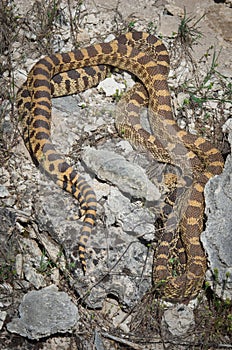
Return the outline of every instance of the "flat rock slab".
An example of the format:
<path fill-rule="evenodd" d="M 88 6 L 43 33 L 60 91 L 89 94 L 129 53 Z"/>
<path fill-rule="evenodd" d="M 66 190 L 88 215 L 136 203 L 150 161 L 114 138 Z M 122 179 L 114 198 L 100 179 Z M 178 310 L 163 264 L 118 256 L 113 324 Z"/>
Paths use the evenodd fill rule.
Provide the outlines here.
<path fill-rule="evenodd" d="M 85 148 L 82 158 L 88 168 L 90 168 L 100 179 L 109 181 L 115 185 L 124 193 L 128 194 L 132 197 L 139 198 L 144 198 L 150 202 L 160 199 L 160 195 L 159 191 L 155 186 L 148 178 L 144 170 L 139 165 L 130 163 L 122 156 L 113 152 L 106 150 L 96 150 L 92 148 Z"/>
<path fill-rule="evenodd" d="M 232 157 L 228 156 L 223 173 L 220 175 L 215 177 L 207 183 L 205 190 L 206 209 L 206 213 L 208 217 L 206 230 L 201 236 L 202 242 L 207 253 L 210 266 L 206 278 L 213 286 L 217 294 L 221 297 L 232 298 L 232 242 L 231 238 L 232 234 L 232 218 L 231 214 L 232 202 Z M 232 135 L 230 132 L 229 141 Z"/>
<path fill-rule="evenodd" d="M 22 302 L 19 307 L 19 317 L 12 320 L 7 326 L 8 331 L 19 334 L 30 339 L 39 339 L 59 332 L 64 333 L 70 331 L 77 322 L 79 318 L 77 307 L 72 303 L 68 295 L 63 292 L 58 292 L 58 288 L 53 285 L 37 291 L 31 291 L 24 296 Z"/>
<path fill-rule="evenodd" d="M 192 310 L 187 305 L 181 304 L 179 304 L 164 311 L 162 322 L 167 328 L 172 335 L 176 336 L 180 336 L 186 334 L 186 333 L 190 328 L 194 326 L 194 314 Z"/>

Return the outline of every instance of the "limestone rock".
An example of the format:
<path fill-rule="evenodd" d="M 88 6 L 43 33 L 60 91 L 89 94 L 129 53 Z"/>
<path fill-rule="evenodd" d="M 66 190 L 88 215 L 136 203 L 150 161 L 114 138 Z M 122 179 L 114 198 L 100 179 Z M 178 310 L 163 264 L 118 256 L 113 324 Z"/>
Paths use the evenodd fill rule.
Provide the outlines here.
<path fill-rule="evenodd" d="M 224 170 L 222 174 L 211 179 L 207 184 L 205 188 L 206 212 L 208 218 L 205 232 L 201 235 L 201 239 L 208 256 L 209 265 L 209 269 L 207 273 L 207 279 L 211 284 L 219 296 L 232 298 L 232 239 L 231 241 L 232 233 L 232 218 L 231 214 L 232 204 L 232 156 L 228 156 L 226 161 Z M 216 276 L 217 281 L 214 280 Z M 230 141 L 231 136 L 229 138 Z"/>
<path fill-rule="evenodd" d="M 60 332 L 63 333 L 70 331 L 71 329 L 77 322 L 79 317 L 77 308 L 70 300 L 69 296 L 63 292 L 58 292 L 58 288 L 53 285 L 37 291 L 31 291 L 25 295 L 19 308 L 19 313 L 20 317 L 14 319 L 9 323 L 7 324 L 7 328 L 10 332 L 19 334 L 30 339 L 39 339 L 46 336 Z"/>
<path fill-rule="evenodd" d="M 144 170 L 139 166 L 135 164 L 130 163 L 122 156 L 110 151 L 104 150 L 95 150 L 91 148 L 86 148 L 83 154 L 83 160 L 88 168 L 90 168 L 100 179 L 109 181 L 115 185 L 124 193 L 126 193 L 133 197 L 138 198 L 145 198 L 148 202 L 158 200 L 160 196 L 158 189 L 151 183 L 146 174 Z"/>
<path fill-rule="evenodd" d="M 172 308 L 168 308 L 164 313 L 162 322 L 168 329 L 171 334 L 175 336 L 180 336 L 184 334 L 188 331 L 190 327 L 194 325 L 194 314 L 192 310 L 187 306 L 182 304 L 178 305 L 177 305 Z"/>

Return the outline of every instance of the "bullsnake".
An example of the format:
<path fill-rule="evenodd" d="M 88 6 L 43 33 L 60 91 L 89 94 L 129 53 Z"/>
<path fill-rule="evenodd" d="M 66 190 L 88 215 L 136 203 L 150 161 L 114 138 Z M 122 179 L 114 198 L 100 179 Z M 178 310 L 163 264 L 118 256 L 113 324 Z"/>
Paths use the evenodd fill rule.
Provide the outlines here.
<path fill-rule="evenodd" d="M 129 32 L 108 43 L 101 43 L 66 53 L 53 54 L 40 59 L 31 70 L 26 81 L 19 90 L 17 97 L 18 110 L 23 127 L 22 134 L 26 145 L 35 163 L 43 168 L 61 188 L 69 192 L 79 201 L 81 212 L 84 216 L 83 227 L 78 246 L 79 254 L 84 270 L 86 269 L 85 248 L 89 236 L 95 223 L 97 202 L 94 191 L 80 175 L 64 160 L 62 155 L 57 152 L 50 137 L 52 103 L 50 97 L 69 94 L 85 89 L 99 81 L 104 75 L 105 66 L 113 66 L 131 72 L 140 80 L 141 84 L 135 88 L 127 99 L 122 110 L 126 111 L 129 116 L 125 119 L 118 116 L 117 127 L 122 136 L 141 145 L 160 161 L 177 165 L 181 170 L 179 191 L 186 189 L 185 202 L 182 206 L 182 217 L 179 223 L 174 210 L 168 217 L 166 226 L 161 240 L 154 256 L 153 277 L 153 282 L 155 289 L 160 288 L 163 298 L 171 301 L 187 300 L 197 295 L 202 285 L 206 268 L 206 258 L 200 242 L 200 234 L 203 228 L 204 199 L 203 192 L 205 184 L 213 175 L 222 173 L 223 162 L 220 152 L 204 139 L 180 130 L 173 118 L 169 91 L 167 81 L 167 77 L 169 70 L 169 56 L 163 43 L 156 37 L 147 33 L 139 32 Z M 171 242 L 176 241 L 176 231 L 180 232 L 182 245 L 185 251 L 186 259 L 184 272 L 177 276 L 173 276 L 169 266 Z M 152 135 L 143 129 L 138 119 L 139 107 L 148 103 L 148 108 Z"/>

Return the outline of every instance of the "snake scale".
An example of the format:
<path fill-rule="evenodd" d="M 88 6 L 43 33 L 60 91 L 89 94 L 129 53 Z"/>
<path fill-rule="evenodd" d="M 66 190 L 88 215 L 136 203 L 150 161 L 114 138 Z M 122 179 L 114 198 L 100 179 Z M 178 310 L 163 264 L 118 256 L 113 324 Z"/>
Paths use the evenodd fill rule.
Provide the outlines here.
<path fill-rule="evenodd" d="M 160 289 L 163 298 L 172 301 L 188 300 L 197 295 L 203 283 L 206 267 L 206 258 L 200 242 L 200 234 L 203 228 L 204 201 L 203 192 L 206 182 L 213 176 L 222 172 L 223 166 L 223 160 L 220 152 L 204 139 L 188 133 L 177 126 L 172 114 L 170 95 L 167 80 L 169 69 L 169 56 L 163 43 L 156 37 L 147 33 L 139 32 L 129 32 L 108 43 L 101 43 L 66 53 L 53 54 L 40 59 L 29 72 L 27 80 L 18 91 L 17 100 L 19 114 L 23 127 L 23 135 L 24 141 L 34 161 L 38 165 L 63 189 L 71 193 L 79 201 L 81 213 L 84 217 L 83 227 L 75 257 L 79 257 L 85 272 L 86 269 L 85 249 L 88 238 L 95 223 L 97 202 L 94 191 L 83 178 L 64 160 L 62 155 L 57 152 L 51 140 L 51 111 L 52 107 L 51 98 L 55 96 L 66 95 L 86 89 L 100 80 L 104 74 L 105 66 L 111 66 L 131 72 L 139 79 L 140 84 L 135 87 L 125 100 L 123 111 L 127 113 L 127 117 L 119 117 L 116 122 L 119 133 L 133 143 L 139 143 L 158 160 L 176 165 L 181 168 L 181 185 L 179 191 L 186 188 L 188 194 L 185 198 L 185 203 L 182 207 L 182 216 L 179 222 L 173 212 L 168 215 L 166 225 L 161 239 L 154 255 L 153 274 L 154 289 Z M 180 275 L 174 276 L 170 269 L 171 247 L 176 238 L 176 232 L 180 233 L 182 248 L 185 254 L 184 271 Z M 143 129 L 138 119 L 139 107 L 148 104 L 149 116 L 152 134 Z"/>

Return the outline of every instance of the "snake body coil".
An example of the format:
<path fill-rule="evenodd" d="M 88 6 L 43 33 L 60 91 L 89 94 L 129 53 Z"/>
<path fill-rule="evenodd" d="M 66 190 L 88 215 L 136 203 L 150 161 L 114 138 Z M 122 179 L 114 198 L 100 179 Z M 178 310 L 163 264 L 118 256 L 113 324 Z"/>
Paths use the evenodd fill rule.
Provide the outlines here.
<path fill-rule="evenodd" d="M 203 192 L 206 183 L 213 175 L 222 173 L 223 161 L 219 151 L 203 138 L 197 137 L 179 129 L 172 115 L 170 95 L 167 83 L 167 77 L 169 69 L 169 58 L 165 47 L 159 39 L 146 33 L 138 32 L 132 32 L 121 36 L 109 43 L 98 44 L 75 51 L 47 56 L 38 61 L 29 73 L 28 78 L 19 91 L 17 99 L 19 113 L 22 120 L 24 141 L 35 163 L 43 168 L 61 188 L 69 192 L 79 201 L 84 220 L 79 246 L 80 259 L 85 269 L 85 260 L 84 253 L 87 240 L 95 223 L 96 213 L 96 199 L 94 191 L 87 183 L 63 158 L 56 150 L 52 143 L 50 134 L 51 124 L 51 97 L 65 95 L 83 90 L 94 84 L 104 76 L 105 65 L 117 67 L 128 71 L 137 76 L 141 83 L 130 94 L 125 109 L 128 115 L 128 120 L 118 117 L 117 127 L 123 136 L 134 142 L 139 143 L 161 161 L 174 164 L 181 168 L 182 188 L 186 188 L 188 194 L 182 209 L 182 216 L 179 223 L 175 214 L 171 213 L 168 217 L 165 229 L 154 258 L 153 281 L 156 287 L 162 285 L 161 291 L 164 298 L 170 300 L 183 300 L 193 298 L 198 292 L 202 285 L 206 268 L 206 258 L 200 242 L 200 234 L 203 228 L 204 199 Z M 170 246 L 176 239 L 176 231 L 179 232 L 186 259 L 184 272 L 178 276 L 174 276 L 170 271 L 169 263 L 170 257 Z M 138 114 L 140 105 L 148 103 L 152 135 L 143 129 L 138 120 Z"/>

